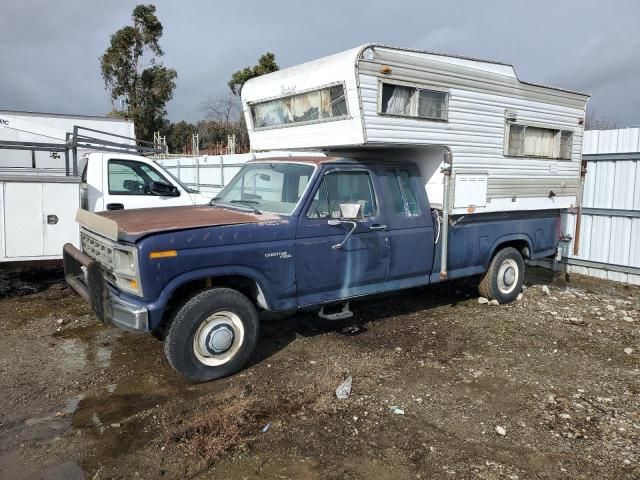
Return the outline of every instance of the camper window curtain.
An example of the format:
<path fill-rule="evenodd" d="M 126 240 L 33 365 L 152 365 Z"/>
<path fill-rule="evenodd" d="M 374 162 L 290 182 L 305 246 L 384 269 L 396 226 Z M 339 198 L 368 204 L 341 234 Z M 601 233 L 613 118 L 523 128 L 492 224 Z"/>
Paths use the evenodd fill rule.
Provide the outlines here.
<path fill-rule="evenodd" d="M 524 146 L 524 152 L 525 156 L 543 157 L 554 158 L 555 130 L 532 127 L 527 127 L 525 131 Z"/>
<path fill-rule="evenodd" d="M 383 84 L 383 90 L 382 111 L 389 114 L 411 116 L 411 102 L 414 89 L 409 87 L 387 84 Z"/>

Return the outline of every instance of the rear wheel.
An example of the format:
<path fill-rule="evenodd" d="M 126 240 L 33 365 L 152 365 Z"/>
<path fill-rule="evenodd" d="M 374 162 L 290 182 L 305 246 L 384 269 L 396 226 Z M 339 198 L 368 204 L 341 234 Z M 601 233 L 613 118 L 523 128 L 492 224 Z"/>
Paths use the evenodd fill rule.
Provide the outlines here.
<path fill-rule="evenodd" d="M 165 355 L 170 365 L 178 372 L 189 380 L 197 382 L 209 381 L 230 375 L 241 369 L 249 358 L 256 345 L 258 333 L 258 315 L 254 306 L 248 298 L 235 290 L 224 288 L 216 288 L 196 294 L 177 311 L 166 333 L 165 344 Z"/>
<path fill-rule="evenodd" d="M 521 290 L 524 277 L 524 261 L 519 251 L 512 247 L 506 247 L 498 252 L 493 258 L 491 262 L 488 270 L 483 277 L 479 285 L 480 294 L 488 298 L 497 300 L 500 304 L 509 303 L 516 299 Z"/>

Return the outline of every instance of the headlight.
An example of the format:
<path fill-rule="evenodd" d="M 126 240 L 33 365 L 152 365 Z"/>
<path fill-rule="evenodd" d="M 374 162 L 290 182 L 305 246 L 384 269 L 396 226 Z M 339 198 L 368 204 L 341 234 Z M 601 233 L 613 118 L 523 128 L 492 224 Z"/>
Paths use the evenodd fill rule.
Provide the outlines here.
<path fill-rule="evenodd" d="M 122 274 L 135 276 L 137 275 L 136 266 L 135 256 L 133 252 L 116 249 L 114 252 L 114 273 L 118 274 Z"/>
<path fill-rule="evenodd" d="M 137 261 L 137 256 L 135 250 L 126 250 L 116 247 L 113 254 L 114 274 L 117 286 L 124 291 L 130 293 L 137 295 L 142 295 L 142 289 L 140 283 Z"/>

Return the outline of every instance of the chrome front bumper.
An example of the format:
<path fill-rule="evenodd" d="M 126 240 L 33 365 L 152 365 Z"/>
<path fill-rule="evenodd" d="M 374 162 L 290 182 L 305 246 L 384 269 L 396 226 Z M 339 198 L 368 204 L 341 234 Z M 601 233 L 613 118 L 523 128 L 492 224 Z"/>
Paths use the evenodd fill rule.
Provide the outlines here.
<path fill-rule="evenodd" d="M 144 304 L 126 299 L 114 288 L 105 281 L 100 264 L 70 244 L 65 244 L 63 251 L 63 260 L 66 280 L 70 287 L 74 290 L 86 301 L 90 304 L 97 317 L 102 323 L 110 324 L 129 331 L 149 332 L 148 311 Z"/>

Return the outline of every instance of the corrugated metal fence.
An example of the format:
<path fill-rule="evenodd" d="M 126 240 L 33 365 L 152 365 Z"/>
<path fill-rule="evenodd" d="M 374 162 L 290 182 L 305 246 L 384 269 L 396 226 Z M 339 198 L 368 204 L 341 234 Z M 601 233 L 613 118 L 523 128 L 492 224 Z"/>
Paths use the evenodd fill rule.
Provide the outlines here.
<path fill-rule="evenodd" d="M 563 249 L 563 260 L 568 271 L 610 280 L 632 284 L 640 284 L 640 127 L 614 130 L 590 131 L 585 132 L 583 147 L 583 158 L 587 163 L 578 255 L 573 255 L 573 243 L 575 239 Z M 576 214 L 566 214 L 564 232 L 574 236 Z"/>

